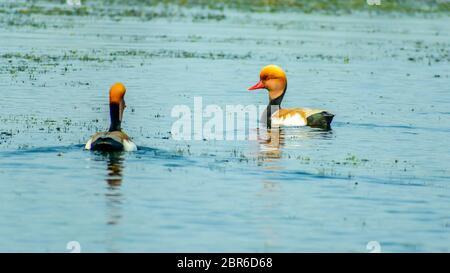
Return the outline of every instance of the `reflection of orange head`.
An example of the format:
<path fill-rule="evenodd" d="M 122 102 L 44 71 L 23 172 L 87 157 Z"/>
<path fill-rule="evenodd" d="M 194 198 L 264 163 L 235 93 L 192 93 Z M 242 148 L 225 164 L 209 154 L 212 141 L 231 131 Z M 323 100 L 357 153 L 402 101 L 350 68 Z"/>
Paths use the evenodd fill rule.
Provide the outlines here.
<path fill-rule="evenodd" d="M 110 99 L 110 103 L 115 104 L 120 104 L 123 99 L 126 92 L 126 87 L 121 83 L 115 83 L 115 84 L 111 86 L 109 95 Z"/>

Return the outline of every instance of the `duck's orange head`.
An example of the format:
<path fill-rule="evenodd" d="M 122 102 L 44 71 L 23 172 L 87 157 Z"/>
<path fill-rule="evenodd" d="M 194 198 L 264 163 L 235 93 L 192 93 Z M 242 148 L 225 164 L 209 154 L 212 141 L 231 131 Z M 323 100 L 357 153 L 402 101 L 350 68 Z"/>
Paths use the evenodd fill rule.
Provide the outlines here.
<path fill-rule="evenodd" d="M 110 112 L 111 122 L 110 131 L 116 131 L 121 130 L 120 128 L 124 110 L 126 106 L 124 98 L 126 91 L 126 87 L 121 83 L 116 83 L 111 86 L 109 93 L 110 108 Z"/>
<path fill-rule="evenodd" d="M 120 104 L 124 99 L 124 98 L 126 91 L 126 87 L 121 83 L 116 83 L 112 85 L 109 92 L 109 96 L 110 104 Z"/>
<path fill-rule="evenodd" d="M 263 67 L 260 73 L 260 81 L 256 84 L 247 89 L 249 90 L 266 89 L 269 91 L 269 95 L 270 99 L 274 99 L 278 97 L 284 93 L 286 89 L 287 85 L 287 78 L 285 73 L 282 68 L 276 65 L 268 65 Z"/>

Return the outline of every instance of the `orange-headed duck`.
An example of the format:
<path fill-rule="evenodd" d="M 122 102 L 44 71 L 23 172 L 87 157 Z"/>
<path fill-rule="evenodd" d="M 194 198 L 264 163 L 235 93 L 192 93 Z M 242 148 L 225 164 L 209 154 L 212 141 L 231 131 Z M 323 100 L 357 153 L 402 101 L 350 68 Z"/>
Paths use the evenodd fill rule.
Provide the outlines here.
<path fill-rule="evenodd" d="M 128 136 L 128 135 L 123 132 L 121 128 L 121 124 L 124 110 L 126 106 L 124 98 L 126 91 L 126 87 L 121 83 L 116 83 L 110 88 L 109 95 L 109 103 L 111 124 L 108 132 L 99 132 L 92 136 L 86 143 L 85 149 L 90 150 L 113 151 L 136 151 L 137 147 Z"/>
<path fill-rule="evenodd" d="M 260 81 L 256 84 L 247 90 L 265 89 L 268 90 L 269 98 L 269 104 L 263 117 L 266 121 L 267 127 L 270 128 L 273 126 L 307 126 L 329 130 L 331 127 L 330 125 L 333 119 L 334 115 L 326 111 L 317 109 L 303 108 L 281 108 L 281 103 L 287 89 L 287 78 L 285 73 L 279 66 L 273 65 L 268 65 L 263 68 L 260 73 Z"/>

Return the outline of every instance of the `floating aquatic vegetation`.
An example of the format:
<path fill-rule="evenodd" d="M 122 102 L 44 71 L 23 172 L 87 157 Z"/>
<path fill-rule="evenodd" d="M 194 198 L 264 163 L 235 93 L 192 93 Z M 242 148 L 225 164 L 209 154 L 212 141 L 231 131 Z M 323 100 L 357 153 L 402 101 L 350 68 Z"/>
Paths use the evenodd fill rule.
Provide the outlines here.
<path fill-rule="evenodd" d="M 427 1 L 418 1 L 396 0 L 382 1 L 382 5 L 369 5 L 366 1 L 356 0 L 317 0 L 313 1 L 305 0 L 222 0 L 215 1 L 205 0 L 166 0 L 162 1 L 154 0 L 95 0 L 89 0 L 88 3 L 101 3 L 153 6 L 162 4 L 167 5 L 175 5 L 189 7 L 201 7 L 218 10 L 223 10 L 227 8 L 249 11 L 265 11 L 273 12 L 285 10 L 293 11 L 301 11 L 307 13 L 319 12 L 326 13 L 348 13 L 361 11 L 382 12 L 425 13 L 436 12 L 446 12 L 450 11 L 450 3 L 446 1 L 433 0 Z"/>
<path fill-rule="evenodd" d="M 210 10 L 191 10 L 183 9 L 178 5 L 162 5 L 157 2 L 150 4 L 139 2 L 133 4 L 121 2 L 113 3 L 106 1 L 102 2 L 98 1 L 84 1 L 82 6 L 69 6 L 63 1 L 59 3 L 50 1 L 30 2 L 25 2 L 21 1 L 13 3 L 0 3 L 0 14 L 7 14 L 15 17 L 13 18 L 22 18 L 19 16 L 34 16 L 38 15 L 49 16 L 86 16 L 107 17 L 116 20 L 120 20 L 124 18 L 135 18 L 147 21 L 160 18 L 191 18 L 196 21 L 201 20 L 214 20 L 218 21 L 223 20 L 227 17 L 221 12 Z M 16 21 L 12 21 L 16 25 Z"/>

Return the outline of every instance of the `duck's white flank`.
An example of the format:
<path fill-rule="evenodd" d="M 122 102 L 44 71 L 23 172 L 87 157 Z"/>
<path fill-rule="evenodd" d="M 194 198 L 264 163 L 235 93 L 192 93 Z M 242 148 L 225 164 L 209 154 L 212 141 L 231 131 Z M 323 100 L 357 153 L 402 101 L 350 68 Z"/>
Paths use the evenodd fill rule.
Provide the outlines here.
<path fill-rule="evenodd" d="M 124 138 L 123 143 L 124 151 L 129 152 L 137 151 L 137 147 L 135 143 L 134 143 L 130 140 L 125 140 Z"/>
<path fill-rule="evenodd" d="M 89 139 L 86 144 L 85 147 L 86 150 L 90 150 L 91 148 L 92 140 L 93 138 L 92 137 L 90 138 Z"/>
<path fill-rule="evenodd" d="M 307 124 L 306 120 L 299 114 L 301 113 L 296 113 L 292 115 L 279 116 L 277 111 L 272 116 L 272 123 L 273 125 L 284 126 L 306 126 Z"/>

